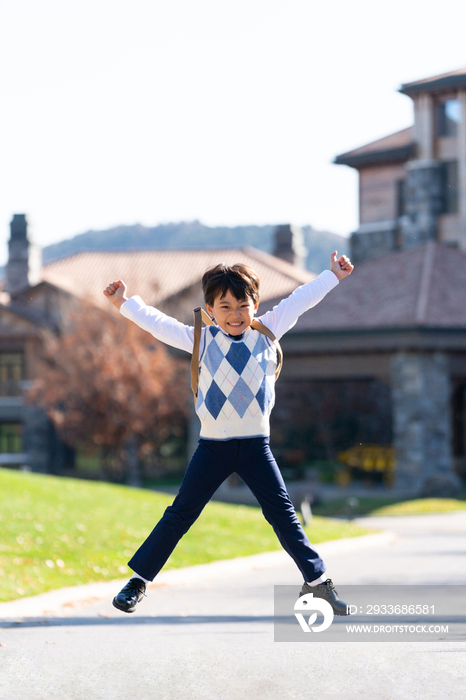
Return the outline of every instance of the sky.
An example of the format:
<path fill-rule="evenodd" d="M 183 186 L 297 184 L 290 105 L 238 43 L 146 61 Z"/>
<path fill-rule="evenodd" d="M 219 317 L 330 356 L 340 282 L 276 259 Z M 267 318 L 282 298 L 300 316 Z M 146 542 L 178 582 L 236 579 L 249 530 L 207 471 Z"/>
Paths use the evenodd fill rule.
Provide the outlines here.
<path fill-rule="evenodd" d="M 88 230 L 135 223 L 153 226 L 162 222 L 199 220 L 209 225 L 269 224 L 290 222 L 347 235 L 358 226 L 357 175 L 352 169 L 332 164 L 335 156 L 412 124 L 412 100 L 396 91 L 403 83 L 466 66 L 465 30 L 466 4 L 460 0 L 256 0 L 0 0 L 0 265 L 6 261 L 10 219 L 14 213 L 26 213 L 34 239 L 41 247 Z"/>

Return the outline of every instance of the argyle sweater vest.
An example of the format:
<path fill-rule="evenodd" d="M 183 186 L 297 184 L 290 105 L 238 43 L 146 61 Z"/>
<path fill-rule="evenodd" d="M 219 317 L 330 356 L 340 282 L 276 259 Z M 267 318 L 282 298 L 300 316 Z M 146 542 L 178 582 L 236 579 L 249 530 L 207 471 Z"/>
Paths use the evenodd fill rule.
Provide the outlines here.
<path fill-rule="evenodd" d="M 206 326 L 204 348 L 200 361 L 199 386 L 196 410 L 201 422 L 200 438 L 214 440 L 225 440 L 237 438 L 264 437 L 270 435 L 269 418 L 275 400 L 275 371 L 277 360 L 276 350 L 272 342 L 259 332 L 249 328 L 244 333 L 240 341 L 225 335 L 217 326 Z"/>

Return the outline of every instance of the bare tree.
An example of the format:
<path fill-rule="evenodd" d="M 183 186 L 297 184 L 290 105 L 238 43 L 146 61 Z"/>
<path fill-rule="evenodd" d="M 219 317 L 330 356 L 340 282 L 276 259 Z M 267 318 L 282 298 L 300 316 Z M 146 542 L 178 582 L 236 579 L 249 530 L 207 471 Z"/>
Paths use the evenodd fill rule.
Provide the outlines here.
<path fill-rule="evenodd" d="M 43 354 L 38 367 L 37 378 L 29 394 L 29 401 L 44 408 L 54 424 L 60 437 L 70 446 L 99 447 L 104 465 L 109 469 L 109 455 L 115 455 L 126 464 L 126 478 L 131 483 L 138 482 L 138 465 L 141 452 L 147 451 L 147 444 L 156 429 L 179 426 L 185 422 L 188 402 L 186 365 L 170 356 L 164 346 L 150 335 L 125 319 L 86 305 L 69 315 L 65 330 L 58 336 L 51 335 L 44 336 Z"/>

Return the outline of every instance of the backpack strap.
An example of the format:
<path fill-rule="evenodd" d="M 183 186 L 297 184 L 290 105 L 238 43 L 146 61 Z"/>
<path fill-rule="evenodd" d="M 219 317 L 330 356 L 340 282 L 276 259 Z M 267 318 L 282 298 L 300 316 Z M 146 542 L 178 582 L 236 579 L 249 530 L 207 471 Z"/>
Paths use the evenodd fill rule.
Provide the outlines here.
<path fill-rule="evenodd" d="M 191 386 L 194 396 L 195 403 L 198 395 L 199 375 L 199 354 L 202 326 L 202 321 L 207 325 L 215 325 L 213 321 L 201 307 L 198 307 L 193 310 L 194 318 L 194 340 L 191 364 Z M 275 382 L 278 378 L 283 364 L 283 353 L 279 343 L 272 331 L 259 321 L 253 320 L 250 327 L 269 338 L 276 347 L 278 360 L 275 372 Z"/>
<path fill-rule="evenodd" d="M 277 356 L 278 360 L 277 365 L 275 372 L 275 381 L 277 381 L 281 371 L 283 363 L 283 353 L 279 342 L 271 330 L 266 326 L 257 320 L 253 320 L 250 327 L 256 330 L 270 339 L 275 346 L 277 351 Z"/>
<path fill-rule="evenodd" d="M 202 327 L 203 320 L 206 325 L 215 325 L 211 319 L 201 307 L 198 307 L 193 310 L 194 318 L 194 340 L 191 364 L 191 386 L 194 396 L 194 400 L 196 401 L 198 395 L 199 373 L 199 351 Z"/>

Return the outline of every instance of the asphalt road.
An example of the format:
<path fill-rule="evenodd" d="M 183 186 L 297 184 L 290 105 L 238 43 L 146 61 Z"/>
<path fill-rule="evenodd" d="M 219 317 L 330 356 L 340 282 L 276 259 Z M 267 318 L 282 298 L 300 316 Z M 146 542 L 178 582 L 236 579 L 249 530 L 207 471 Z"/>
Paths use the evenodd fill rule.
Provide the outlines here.
<path fill-rule="evenodd" d="M 0 698 L 30 700 L 174 700 L 303 699 L 376 700 L 464 698 L 466 683 L 466 642 L 436 639 L 426 642 L 382 642 L 281 643 L 274 641 L 274 585 L 295 585 L 298 593 L 301 579 L 293 563 L 283 551 L 182 570 L 162 572 L 134 615 L 120 613 L 111 606 L 111 599 L 124 581 L 68 589 L 25 600 L 0 605 Z M 466 584 L 466 511 L 437 515 L 363 519 L 364 524 L 382 529 L 385 534 L 320 545 L 330 576 L 337 585 L 350 584 Z"/>

